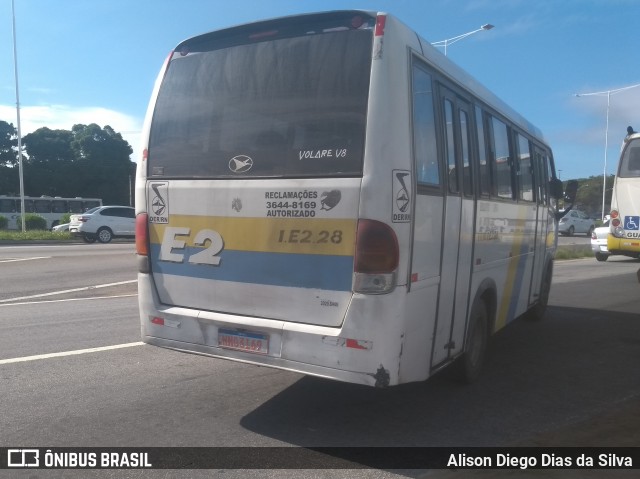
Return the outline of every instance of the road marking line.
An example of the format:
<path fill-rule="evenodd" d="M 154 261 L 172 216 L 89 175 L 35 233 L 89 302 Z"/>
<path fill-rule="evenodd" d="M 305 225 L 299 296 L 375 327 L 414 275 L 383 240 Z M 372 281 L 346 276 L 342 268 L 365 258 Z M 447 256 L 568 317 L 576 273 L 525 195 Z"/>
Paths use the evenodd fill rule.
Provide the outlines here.
<path fill-rule="evenodd" d="M 27 299 L 38 298 L 57 295 L 76 292 L 85 291 L 96 289 L 133 283 L 137 282 L 137 279 L 131 280 L 112 283 L 84 287 L 52 292 L 26 296 L 11 298 L 0 300 L 0 303 L 6 303 L 24 300 Z"/>
<path fill-rule="evenodd" d="M 46 256 L 48 257 L 39 257 L 19 258 L 14 258 L 0 259 L 0 263 L 17 262 L 35 260 L 44 259 L 48 259 L 53 258 L 50 256 Z"/>
<path fill-rule="evenodd" d="M 135 297 L 139 295 L 135 294 L 115 295 L 108 296 L 104 296 L 81 298 L 73 298 L 53 300 L 34 301 L 24 302 L 10 303 L 0 304 L 0 307 L 4 307 L 24 305 L 29 305 L 50 303 L 54 303 L 76 301 L 92 300 L 107 299 L 113 299 L 131 297 Z"/>
<path fill-rule="evenodd" d="M 6 359 L 0 360 L 0 365 L 31 361 L 76 355 L 99 352 L 144 345 L 146 343 L 140 342 L 135 342 L 133 343 L 128 343 L 102 347 L 93 348 L 78 350 L 55 353 L 45 354 L 23 357 Z"/>

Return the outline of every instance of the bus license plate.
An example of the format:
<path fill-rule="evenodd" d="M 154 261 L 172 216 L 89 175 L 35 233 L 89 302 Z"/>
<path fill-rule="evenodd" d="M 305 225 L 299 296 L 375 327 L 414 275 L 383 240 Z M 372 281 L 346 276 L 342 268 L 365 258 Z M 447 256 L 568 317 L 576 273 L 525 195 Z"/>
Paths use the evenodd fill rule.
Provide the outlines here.
<path fill-rule="evenodd" d="M 223 348 L 236 350 L 259 354 L 268 354 L 268 350 L 269 336 L 265 334 L 247 331 L 243 331 L 224 329 L 219 329 L 218 334 L 218 346 Z"/>

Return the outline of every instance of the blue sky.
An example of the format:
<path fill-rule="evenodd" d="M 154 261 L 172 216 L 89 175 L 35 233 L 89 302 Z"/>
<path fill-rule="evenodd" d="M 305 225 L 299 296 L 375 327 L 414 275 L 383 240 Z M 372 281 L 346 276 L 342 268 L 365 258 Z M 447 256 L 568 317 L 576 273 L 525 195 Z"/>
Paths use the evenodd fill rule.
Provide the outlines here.
<path fill-rule="evenodd" d="M 111 125 L 133 145 L 135 162 L 140 155 L 139 138 L 148 101 L 157 73 L 170 50 L 181 40 L 200 33 L 260 19 L 305 12 L 352 8 L 382 11 L 394 14 L 430 41 L 438 41 L 474 30 L 487 23 L 495 25 L 493 30 L 480 32 L 448 47 L 448 56 L 542 130 L 552 149 L 563 180 L 602 174 L 604 168 L 607 95 L 578 97 L 573 94 L 606 91 L 640 83 L 640 62 L 637 58 L 639 0 L 371 0 L 367 1 L 301 0 L 148 0 L 15 0 L 19 85 L 23 135 L 41 127 L 70 129 L 74 123 Z M 0 0 L 0 119 L 16 125 L 14 68 L 11 0 Z M 610 95 L 607 173 L 612 174 L 627 125 L 640 129 L 640 87 Z"/>

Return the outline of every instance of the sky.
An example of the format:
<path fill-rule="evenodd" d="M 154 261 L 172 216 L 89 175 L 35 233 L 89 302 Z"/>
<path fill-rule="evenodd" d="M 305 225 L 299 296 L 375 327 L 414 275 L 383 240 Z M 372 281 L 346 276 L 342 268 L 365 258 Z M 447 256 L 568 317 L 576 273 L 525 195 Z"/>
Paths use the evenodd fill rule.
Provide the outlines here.
<path fill-rule="evenodd" d="M 448 47 L 447 54 L 454 61 L 541 130 L 553 150 L 557 169 L 562 180 L 602 175 L 614 174 L 621 143 L 629 125 L 640 131 L 640 86 L 620 91 L 614 90 L 640 84 L 640 62 L 637 58 L 639 0 L 285 0 L 14 0 L 18 83 L 22 136 L 42 127 L 70 130 L 74 123 L 108 125 L 123 135 L 133 148 L 132 160 L 138 161 L 141 154 L 140 133 L 155 79 L 168 53 L 183 39 L 205 32 L 262 19 L 308 12 L 342 9 L 362 9 L 392 13 L 430 42 L 452 38 L 477 29 L 487 23 L 496 26 L 491 30 L 478 32 Z M 0 0 L 0 119 L 17 126 L 12 0 Z M 607 103 L 609 99 L 609 124 L 607 136 Z M 606 92 L 579 97 L 575 94 Z"/>

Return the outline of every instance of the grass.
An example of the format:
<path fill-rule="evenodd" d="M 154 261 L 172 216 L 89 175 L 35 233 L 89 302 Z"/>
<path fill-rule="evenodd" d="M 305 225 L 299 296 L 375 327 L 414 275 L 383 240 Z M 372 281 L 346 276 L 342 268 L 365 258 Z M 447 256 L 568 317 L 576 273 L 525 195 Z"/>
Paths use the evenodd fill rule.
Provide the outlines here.
<path fill-rule="evenodd" d="M 568 247 L 558 246 L 555 257 L 556 260 L 560 260 L 579 259 L 583 258 L 594 257 L 594 253 L 591 249 L 590 245 L 586 245 L 582 247 Z"/>
<path fill-rule="evenodd" d="M 0 230 L 0 241 L 4 240 L 7 241 L 38 241 L 45 240 L 68 241 L 73 239 L 71 235 L 67 232 L 54 232 L 43 230 L 31 230 L 24 232 L 11 230 Z"/>

